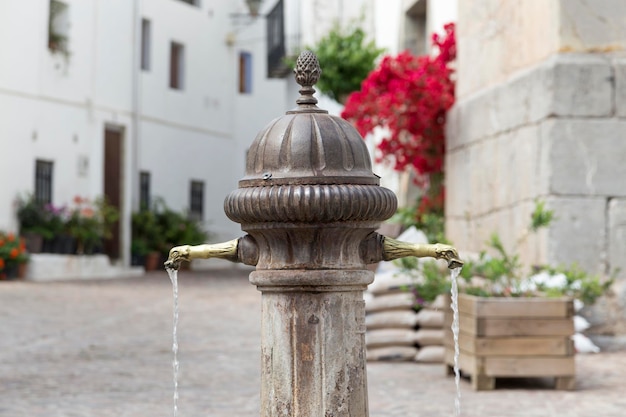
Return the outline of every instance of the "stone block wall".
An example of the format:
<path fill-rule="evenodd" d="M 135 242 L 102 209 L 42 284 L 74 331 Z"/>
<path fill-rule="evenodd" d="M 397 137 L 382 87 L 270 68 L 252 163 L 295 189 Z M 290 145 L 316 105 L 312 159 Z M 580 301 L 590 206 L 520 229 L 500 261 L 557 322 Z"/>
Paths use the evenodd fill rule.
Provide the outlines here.
<path fill-rule="evenodd" d="M 626 13 L 626 2 L 622 0 L 541 0 L 512 1 L 506 0 L 473 0 L 458 2 L 458 22 L 457 27 L 459 74 L 457 85 L 457 97 L 465 98 L 465 96 L 504 82 L 514 73 L 542 62 L 555 53 L 568 52 L 607 53 L 626 50 L 626 26 L 624 20 Z"/>
<path fill-rule="evenodd" d="M 498 232 L 507 247 L 513 247 L 527 225 L 536 199 L 543 199 L 558 217 L 550 229 L 528 239 L 518 248 L 526 264 L 547 263 L 558 264 L 576 262 L 592 273 L 606 273 L 617 267 L 622 267 L 622 275 L 626 274 L 626 129 L 626 56 L 614 54 L 577 53 L 561 53 L 552 56 L 534 66 L 515 73 L 499 84 L 460 98 L 449 114 L 446 168 L 447 181 L 446 227 L 449 238 L 461 249 L 480 250 L 492 232 Z"/>

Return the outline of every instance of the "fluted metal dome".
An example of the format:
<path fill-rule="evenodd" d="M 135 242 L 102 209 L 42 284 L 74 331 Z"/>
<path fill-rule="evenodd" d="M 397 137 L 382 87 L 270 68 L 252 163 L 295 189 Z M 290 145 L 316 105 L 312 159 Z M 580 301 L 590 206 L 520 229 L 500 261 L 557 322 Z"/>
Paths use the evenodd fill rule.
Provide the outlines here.
<path fill-rule="evenodd" d="M 312 52 L 306 51 L 299 56 L 295 70 L 296 80 L 301 86 L 298 107 L 273 121 L 257 135 L 248 152 L 246 174 L 239 182 L 239 188 L 228 195 L 224 203 L 225 214 L 232 220 L 238 223 L 256 239 L 265 239 L 264 234 L 279 233 L 288 234 L 277 240 L 288 242 L 297 237 L 286 236 L 293 232 L 280 231 L 285 224 L 302 223 L 337 226 L 337 222 L 351 223 L 349 228 L 355 228 L 366 234 L 376 229 L 381 221 L 388 219 L 396 211 L 397 201 L 393 192 L 379 185 L 379 177 L 372 172 L 370 156 L 362 137 L 349 123 L 317 107 L 313 86 L 321 73 L 317 59 Z M 272 231 L 267 230 L 267 223 L 272 223 Z"/>
<path fill-rule="evenodd" d="M 316 106 L 317 101 L 313 96 L 313 86 L 317 81 L 321 73 L 317 59 L 312 52 L 305 51 L 299 57 L 294 70 L 297 82 L 301 85 L 300 97 L 297 101 L 298 107 L 281 117 L 274 120 L 259 133 L 249 149 L 246 167 L 246 174 L 239 183 L 239 187 L 247 187 L 290 184 L 350 184 L 379 185 L 379 177 L 372 172 L 370 156 L 363 139 L 353 126 L 341 118 L 329 115 L 327 111 L 320 109 Z"/>

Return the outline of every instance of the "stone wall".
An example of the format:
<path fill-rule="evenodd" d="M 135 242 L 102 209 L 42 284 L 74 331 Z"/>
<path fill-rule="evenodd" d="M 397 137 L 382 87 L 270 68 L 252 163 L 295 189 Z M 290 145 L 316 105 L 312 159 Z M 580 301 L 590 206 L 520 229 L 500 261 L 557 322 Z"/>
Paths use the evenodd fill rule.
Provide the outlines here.
<path fill-rule="evenodd" d="M 491 234 L 497 231 L 508 248 L 513 247 L 524 232 L 536 199 L 543 199 L 558 217 L 549 229 L 529 239 L 518 248 L 526 264 L 548 263 L 556 264 L 576 262 L 591 273 L 607 273 L 616 268 L 622 268 L 622 277 L 626 276 L 626 153 L 626 56 L 617 54 L 577 53 L 561 53 L 553 55 L 536 65 L 511 75 L 503 82 L 462 98 L 449 113 L 448 130 L 446 230 L 449 237 L 458 247 L 473 250 L 481 249 Z M 626 299 L 626 294 L 617 295 Z"/>
<path fill-rule="evenodd" d="M 497 0 L 459 1 L 457 32 L 458 45 L 459 77 L 457 85 L 457 97 L 461 98 L 486 88 L 506 82 L 507 78 L 518 71 L 540 63 L 555 53 L 566 52 L 601 52 L 622 51 L 626 49 L 626 2 L 622 0 L 532 0 L 519 1 Z"/>

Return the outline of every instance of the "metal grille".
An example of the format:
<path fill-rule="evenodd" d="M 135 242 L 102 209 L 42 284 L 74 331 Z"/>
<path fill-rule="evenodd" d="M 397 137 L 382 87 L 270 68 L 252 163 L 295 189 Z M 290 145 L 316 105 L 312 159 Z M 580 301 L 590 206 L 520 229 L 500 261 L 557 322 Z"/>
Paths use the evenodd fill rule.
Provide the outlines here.
<path fill-rule="evenodd" d="M 151 176 L 149 172 L 144 171 L 140 173 L 140 182 L 139 186 L 140 190 L 140 209 L 144 210 L 145 209 L 149 209 L 151 204 L 150 197 L 150 184 Z"/>
<path fill-rule="evenodd" d="M 267 17 L 267 39 L 268 61 L 268 77 L 272 78 L 283 77 L 285 70 L 287 67 L 283 61 L 286 53 L 285 47 L 284 24 L 283 1 L 280 0 L 270 12 Z"/>
<path fill-rule="evenodd" d="M 198 221 L 202 221 L 204 217 L 204 181 L 191 181 L 190 190 L 190 208 L 189 215 L 191 219 Z"/>
<path fill-rule="evenodd" d="M 53 170 L 53 162 L 50 161 L 36 160 L 35 173 L 35 186 L 34 197 L 35 201 L 41 204 L 48 204 L 52 203 L 52 192 Z"/>

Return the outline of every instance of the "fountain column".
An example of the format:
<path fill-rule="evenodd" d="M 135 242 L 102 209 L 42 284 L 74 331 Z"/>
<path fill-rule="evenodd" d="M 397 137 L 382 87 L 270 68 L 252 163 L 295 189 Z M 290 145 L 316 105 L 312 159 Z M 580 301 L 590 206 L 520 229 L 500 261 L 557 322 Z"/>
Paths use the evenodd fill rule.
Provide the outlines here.
<path fill-rule="evenodd" d="M 379 186 L 379 177 L 372 172 L 370 157 L 362 137 L 349 123 L 317 107 L 313 87 L 322 72 L 314 53 L 305 50 L 299 57 L 294 71 L 301 88 L 296 108 L 274 120 L 257 135 L 248 152 L 245 176 L 225 200 L 225 214 L 249 234 L 243 238 L 219 245 L 182 246 L 171 249 L 167 265 L 176 268 L 182 259 L 218 257 L 257 266 L 249 280 L 262 292 L 262 356 L 261 417 L 368 417 L 365 346 L 365 307 L 362 293 L 375 276 L 366 268 L 366 264 L 406 256 L 427 256 L 446 259 L 451 267 L 461 265 L 455 249 L 446 245 L 411 245 L 389 239 L 375 233 L 381 222 L 395 214 L 398 201 L 391 191 Z"/>
<path fill-rule="evenodd" d="M 240 181 L 239 188 L 228 196 L 225 203 L 226 214 L 254 239 L 259 249 L 256 270 L 249 279 L 262 293 L 262 366 L 261 415 L 265 417 L 292 416 L 368 416 L 368 410 L 364 336 L 365 336 L 363 291 L 373 280 L 373 273 L 367 270 L 360 245 L 396 210 L 396 198 L 392 192 L 378 185 L 378 178 L 371 171 L 370 158 L 363 140 L 350 124 L 316 107 L 313 85 L 321 73 L 315 55 L 306 52 L 298 59 L 295 78 L 302 87 L 298 107 L 272 122 L 259 134 L 249 150 L 246 177 Z"/>

